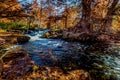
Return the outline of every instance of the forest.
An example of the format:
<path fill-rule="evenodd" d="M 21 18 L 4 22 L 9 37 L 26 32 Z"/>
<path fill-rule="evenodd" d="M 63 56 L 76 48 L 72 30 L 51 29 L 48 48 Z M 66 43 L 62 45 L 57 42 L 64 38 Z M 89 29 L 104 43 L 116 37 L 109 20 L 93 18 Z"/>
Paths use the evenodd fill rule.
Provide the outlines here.
<path fill-rule="evenodd" d="M 0 80 L 120 80 L 120 0 L 0 0 Z"/>

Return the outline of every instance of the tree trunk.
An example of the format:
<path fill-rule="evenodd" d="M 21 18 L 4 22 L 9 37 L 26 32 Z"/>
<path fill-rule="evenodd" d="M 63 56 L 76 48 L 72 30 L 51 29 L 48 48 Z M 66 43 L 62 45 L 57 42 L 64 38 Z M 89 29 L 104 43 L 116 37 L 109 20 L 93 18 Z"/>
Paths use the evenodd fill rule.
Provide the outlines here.
<path fill-rule="evenodd" d="M 89 34 L 91 31 L 91 22 L 90 24 L 91 20 L 90 22 L 91 18 L 91 0 L 82 0 L 82 7 L 83 5 L 82 10 L 82 18 L 81 25 L 84 32 Z"/>
<path fill-rule="evenodd" d="M 102 32 L 100 31 L 105 32 L 110 32 L 111 34 L 112 30 L 112 23 L 114 14 L 112 13 L 116 12 L 114 10 L 116 6 L 119 1 L 120 0 L 101 0 L 97 1 L 89 0 L 82 0 L 82 17 L 81 26 L 83 27 L 83 31 L 86 33 L 91 33 L 92 29 L 91 28 L 97 24 L 97 26 L 100 30 L 98 31 Z"/>
<path fill-rule="evenodd" d="M 39 3 L 41 3 L 40 14 L 40 28 L 42 28 L 41 23 L 42 25 L 42 1 Z"/>

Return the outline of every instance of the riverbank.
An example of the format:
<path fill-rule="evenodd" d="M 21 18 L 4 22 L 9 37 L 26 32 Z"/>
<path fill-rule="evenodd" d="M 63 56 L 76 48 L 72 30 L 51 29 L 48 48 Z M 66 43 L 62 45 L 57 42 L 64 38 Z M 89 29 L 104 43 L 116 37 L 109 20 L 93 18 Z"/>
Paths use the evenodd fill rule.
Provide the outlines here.
<path fill-rule="evenodd" d="M 57 39 L 62 39 L 68 41 L 76 42 L 85 43 L 89 43 L 87 44 L 92 43 L 103 43 L 108 44 L 120 42 L 120 36 L 119 38 L 120 35 L 118 34 L 114 34 L 100 33 L 87 33 L 83 32 L 80 30 L 76 28 L 75 29 L 71 28 L 67 29 L 55 31 L 53 30 L 47 32 L 44 34 L 43 34 L 42 38 L 46 38 Z"/>
<path fill-rule="evenodd" d="M 0 32 L 0 49 L 2 49 L 10 46 L 16 44 L 27 42 L 30 40 L 30 37 L 26 36 L 23 34 L 12 32 Z"/>
<path fill-rule="evenodd" d="M 18 57 L 21 55 L 17 54 L 12 54 L 12 53 L 8 56 L 9 53 L 5 52 L 8 51 L 6 49 L 16 44 L 28 42 L 30 39 L 30 37 L 24 35 L 24 34 L 13 32 L 0 32 L 0 75 L 3 71 L 3 67 L 5 62 L 4 63 L 4 58 L 7 56 L 12 59 L 13 59 L 18 56 Z M 9 61 L 10 61 L 12 60 L 6 59 Z"/>

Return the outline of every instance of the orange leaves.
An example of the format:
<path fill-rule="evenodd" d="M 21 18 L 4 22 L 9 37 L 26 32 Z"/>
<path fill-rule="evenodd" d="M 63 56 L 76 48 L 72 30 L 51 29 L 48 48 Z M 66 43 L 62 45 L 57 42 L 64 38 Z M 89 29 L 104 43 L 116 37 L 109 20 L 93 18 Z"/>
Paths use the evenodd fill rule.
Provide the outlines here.
<path fill-rule="evenodd" d="M 24 10 L 21 5 L 16 1 L 18 0 L 8 0 L 10 1 L 6 0 L 2 2 L 0 0 L 0 17 L 2 17 L 0 20 L 3 21 L 16 20 L 19 18 L 17 17 L 19 17 L 22 16 L 20 17 L 25 16 L 23 17 L 27 16 L 24 11 Z M 4 19 L 5 19 L 6 20 L 4 20 Z"/>

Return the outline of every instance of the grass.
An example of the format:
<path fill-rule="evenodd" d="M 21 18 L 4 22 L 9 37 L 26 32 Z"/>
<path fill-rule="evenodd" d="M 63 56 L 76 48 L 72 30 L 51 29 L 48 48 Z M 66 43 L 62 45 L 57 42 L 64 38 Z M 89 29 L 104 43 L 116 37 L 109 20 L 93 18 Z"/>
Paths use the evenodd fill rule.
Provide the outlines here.
<path fill-rule="evenodd" d="M 25 30 L 29 28 L 28 25 L 24 24 L 20 22 L 0 22 L 0 29 L 2 30 L 6 30 L 17 29 L 21 29 Z"/>

